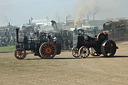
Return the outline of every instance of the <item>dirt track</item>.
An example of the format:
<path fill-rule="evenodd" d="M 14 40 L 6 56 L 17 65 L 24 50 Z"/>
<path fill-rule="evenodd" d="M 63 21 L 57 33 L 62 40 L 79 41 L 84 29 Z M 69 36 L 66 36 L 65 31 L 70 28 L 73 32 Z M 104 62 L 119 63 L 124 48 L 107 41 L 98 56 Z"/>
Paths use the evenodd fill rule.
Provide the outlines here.
<path fill-rule="evenodd" d="M 62 54 L 55 57 L 55 59 L 41 59 L 37 56 L 33 56 L 32 54 L 28 55 L 27 56 L 24 60 L 18 60 L 14 57 L 13 53 L 0 53 L 0 85 L 128 85 L 128 42 L 124 42 L 116 44 L 119 46 L 119 50 L 117 51 L 116 56 L 111 58 L 99 57 L 95 57 L 89 56 L 88 58 L 84 59 L 75 59 L 71 54 L 71 52 L 62 52 Z"/>

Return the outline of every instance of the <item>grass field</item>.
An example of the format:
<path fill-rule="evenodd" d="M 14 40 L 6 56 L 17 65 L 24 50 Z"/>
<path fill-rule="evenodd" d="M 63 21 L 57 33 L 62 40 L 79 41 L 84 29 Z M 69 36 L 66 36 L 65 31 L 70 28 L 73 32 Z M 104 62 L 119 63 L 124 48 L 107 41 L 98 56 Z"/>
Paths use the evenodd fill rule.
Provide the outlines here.
<path fill-rule="evenodd" d="M 4 47 L 0 47 L 0 52 L 13 52 L 15 50 L 15 46 L 2 46 Z"/>

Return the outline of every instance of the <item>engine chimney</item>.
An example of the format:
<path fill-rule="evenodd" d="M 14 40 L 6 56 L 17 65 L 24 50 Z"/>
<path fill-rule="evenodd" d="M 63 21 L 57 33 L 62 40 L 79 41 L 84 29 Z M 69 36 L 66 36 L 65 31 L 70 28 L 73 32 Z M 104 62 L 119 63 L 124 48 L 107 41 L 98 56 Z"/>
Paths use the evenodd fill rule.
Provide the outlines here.
<path fill-rule="evenodd" d="M 87 20 L 89 20 L 89 15 L 87 13 Z"/>
<path fill-rule="evenodd" d="M 19 42 L 19 28 L 16 28 L 16 40 L 18 44 Z"/>

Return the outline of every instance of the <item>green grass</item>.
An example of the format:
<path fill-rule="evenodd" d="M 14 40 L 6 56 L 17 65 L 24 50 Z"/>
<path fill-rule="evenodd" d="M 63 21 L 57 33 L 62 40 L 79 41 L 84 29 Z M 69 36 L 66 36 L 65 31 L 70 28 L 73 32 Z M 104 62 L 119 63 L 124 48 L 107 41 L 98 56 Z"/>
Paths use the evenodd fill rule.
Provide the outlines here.
<path fill-rule="evenodd" d="M 15 46 L 2 46 L 4 47 L 0 47 L 0 52 L 13 52 L 15 50 Z"/>

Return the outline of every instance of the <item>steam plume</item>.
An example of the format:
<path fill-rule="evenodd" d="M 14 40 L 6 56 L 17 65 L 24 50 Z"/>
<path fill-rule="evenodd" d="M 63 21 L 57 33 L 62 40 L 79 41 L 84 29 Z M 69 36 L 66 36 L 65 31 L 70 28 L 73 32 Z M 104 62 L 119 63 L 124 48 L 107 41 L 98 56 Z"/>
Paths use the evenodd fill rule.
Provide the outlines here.
<path fill-rule="evenodd" d="M 88 14 L 89 12 L 93 12 L 95 9 L 96 8 L 98 7 L 98 0 L 83 0 L 78 2 L 80 2 L 78 5 L 77 13 L 76 18 L 74 22 L 74 26 L 76 27 L 79 23 L 81 19 L 86 15 L 84 14 Z"/>

